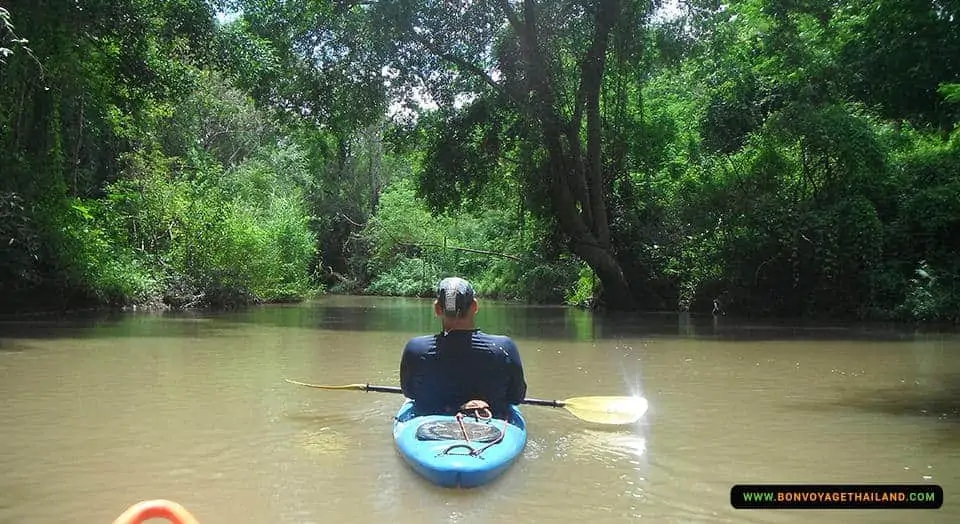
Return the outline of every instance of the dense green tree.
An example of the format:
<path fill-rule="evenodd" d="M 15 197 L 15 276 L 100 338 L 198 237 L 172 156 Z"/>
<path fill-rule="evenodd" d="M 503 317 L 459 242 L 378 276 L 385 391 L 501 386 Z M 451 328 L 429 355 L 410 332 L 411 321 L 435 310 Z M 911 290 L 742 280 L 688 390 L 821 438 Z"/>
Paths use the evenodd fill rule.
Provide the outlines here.
<path fill-rule="evenodd" d="M 479 132 L 480 145 L 446 135 L 433 148 L 444 161 L 431 163 L 426 185 L 437 200 L 437 187 L 446 184 L 444 194 L 457 194 L 460 178 L 469 184 L 484 183 L 488 172 L 503 169 L 499 158 L 506 154 L 522 164 L 518 171 L 522 186 L 540 198 L 539 207 L 550 215 L 568 240 L 570 249 L 588 263 L 604 283 L 605 297 L 612 306 L 625 307 L 634 302 L 629 281 L 611 237 L 613 182 L 624 173 L 625 136 L 629 90 L 625 87 L 640 58 L 640 31 L 652 5 L 647 2 L 530 2 L 400 2 L 376 5 L 368 15 L 382 31 L 387 66 L 397 73 L 396 83 L 406 88 L 423 87 L 445 108 L 453 108 L 458 97 L 466 94 L 478 97 L 465 111 L 453 111 L 447 122 L 465 133 Z"/>
<path fill-rule="evenodd" d="M 16 0 L 0 8 L 0 272 L 4 309 L 92 304 L 194 306 L 302 299 L 325 285 L 341 292 L 424 295 L 441 275 L 468 274 L 486 296 L 582 304 L 595 302 L 598 280 L 605 305 L 709 311 L 716 299 L 729 313 L 960 320 L 959 189 L 955 174 L 960 171 L 960 41 L 955 26 L 960 9 L 955 1 L 687 0 L 678 16 L 665 17 L 659 2 L 624 0 L 345 1 L 295 0 L 87 0 L 64 2 Z"/>
<path fill-rule="evenodd" d="M 296 187 L 275 176 L 281 170 L 290 175 L 289 166 L 267 165 L 267 186 L 276 185 L 282 190 L 272 198 L 234 192 L 230 180 L 246 186 L 265 171 L 251 165 L 291 148 L 282 144 L 278 127 L 249 105 L 247 95 L 232 88 L 216 72 L 218 31 L 212 7 L 204 0 L 169 0 L 161 2 L 130 1 L 10 2 L 7 19 L 16 21 L 18 34 L 29 40 L 31 53 L 13 53 L 0 69 L 0 182 L 8 247 L 0 256 L 0 275 L 5 309 L 106 303 L 121 305 L 164 300 L 170 305 L 216 304 L 304 295 L 314 245 Z"/>

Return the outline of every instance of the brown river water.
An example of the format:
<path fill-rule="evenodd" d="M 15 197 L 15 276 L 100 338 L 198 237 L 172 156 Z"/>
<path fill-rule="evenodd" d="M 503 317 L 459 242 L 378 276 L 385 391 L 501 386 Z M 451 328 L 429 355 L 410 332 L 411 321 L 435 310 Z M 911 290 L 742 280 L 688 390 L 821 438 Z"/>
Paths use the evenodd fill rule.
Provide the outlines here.
<path fill-rule="evenodd" d="M 599 316 L 579 310 L 481 302 L 480 328 L 514 337 L 523 357 L 531 397 L 558 399 L 577 396 L 638 394 L 649 399 L 649 413 L 635 426 L 609 428 L 588 424 L 557 408 L 525 406 L 530 433 L 526 452 L 500 480 L 477 490 L 447 490 L 429 485 L 408 469 L 393 447 L 390 424 L 402 398 L 394 394 L 314 390 L 286 384 L 284 378 L 327 384 L 367 383 L 397 385 L 399 354 L 407 338 L 439 329 L 427 300 L 330 296 L 308 304 L 260 307 L 231 313 L 145 314 L 0 321 L 0 524 L 110 523 L 128 506 L 143 499 L 166 498 L 182 503 L 204 524 L 593 522 L 718 523 L 865 523 L 960 522 L 960 335 L 874 327 L 812 327 L 672 314 Z M 739 483 L 934 483 L 943 486 L 946 501 L 940 510 L 735 510 L 730 505 L 730 486 Z"/>

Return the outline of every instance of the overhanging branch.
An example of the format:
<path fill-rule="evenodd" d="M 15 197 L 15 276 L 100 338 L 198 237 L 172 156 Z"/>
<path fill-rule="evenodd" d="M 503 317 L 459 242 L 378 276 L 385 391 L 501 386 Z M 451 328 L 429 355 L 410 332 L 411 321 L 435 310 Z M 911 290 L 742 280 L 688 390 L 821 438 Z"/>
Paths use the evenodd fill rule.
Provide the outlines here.
<path fill-rule="evenodd" d="M 420 244 L 405 242 L 398 245 L 421 248 L 426 247 L 432 247 L 449 249 L 471 253 L 487 255 L 510 259 L 515 261 L 522 262 L 523 258 L 508 254 L 476 249 L 446 245 L 446 246 L 440 244 L 428 243 Z"/>
<path fill-rule="evenodd" d="M 510 5 L 508 0 L 499 0 L 499 3 L 515 32 L 520 33 L 521 27 L 521 23 L 515 11 Z"/>
<path fill-rule="evenodd" d="M 438 57 L 459 67 L 478 77 L 485 83 L 495 90 L 498 94 L 509 100 L 525 111 L 529 112 L 529 107 L 525 102 L 513 96 L 498 83 L 486 72 L 478 66 L 461 57 L 445 52 L 428 39 L 420 35 L 415 35 L 415 40 L 426 48 Z"/>

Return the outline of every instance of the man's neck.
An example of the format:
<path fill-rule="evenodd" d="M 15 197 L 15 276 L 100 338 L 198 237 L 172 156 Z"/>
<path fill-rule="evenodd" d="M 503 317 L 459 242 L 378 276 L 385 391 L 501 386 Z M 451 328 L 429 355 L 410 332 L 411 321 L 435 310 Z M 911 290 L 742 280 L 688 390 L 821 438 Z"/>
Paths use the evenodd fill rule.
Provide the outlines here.
<path fill-rule="evenodd" d="M 443 331 L 448 333 L 455 331 L 471 331 L 476 329 L 474 322 L 455 322 L 445 322 L 442 327 Z"/>

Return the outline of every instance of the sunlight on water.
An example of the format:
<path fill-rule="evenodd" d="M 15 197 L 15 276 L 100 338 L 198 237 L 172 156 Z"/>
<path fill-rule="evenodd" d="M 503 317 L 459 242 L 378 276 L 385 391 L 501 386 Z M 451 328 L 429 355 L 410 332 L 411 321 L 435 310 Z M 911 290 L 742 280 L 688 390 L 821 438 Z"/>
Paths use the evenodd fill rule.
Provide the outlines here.
<path fill-rule="evenodd" d="M 635 395 L 630 397 L 626 397 L 617 401 L 610 409 L 613 411 L 619 411 L 628 412 L 635 416 L 635 421 L 643 417 L 649 408 L 647 399 L 641 396 Z"/>
<path fill-rule="evenodd" d="M 613 432 L 609 431 L 585 429 L 580 433 L 565 436 L 558 439 L 556 445 L 558 455 L 580 461 L 608 463 L 629 463 L 635 466 L 640 466 L 640 459 L 646 451 L 646 440 L 643 436 L 629 432 Z"/>
<path fill-rule="evenodd" d="M 637 405 L 638 419 L 646 414 L 649 406 L 644 394 L 644 388 L 642 382 L 642 374 L 639 369 L 633 370 L 629 370 L 626 363 L 631 361 L 630 355 L 635 349 L 631 346 L 618 346 L 615 348 L 623 351 L 623 358 L 620 364 L 620 370 L 623 383 L 625 390 L 629 392 L 629 396 L 634 398 Z M 646 343 L 643 343 L 644 349 L 646 348 Z"/>

